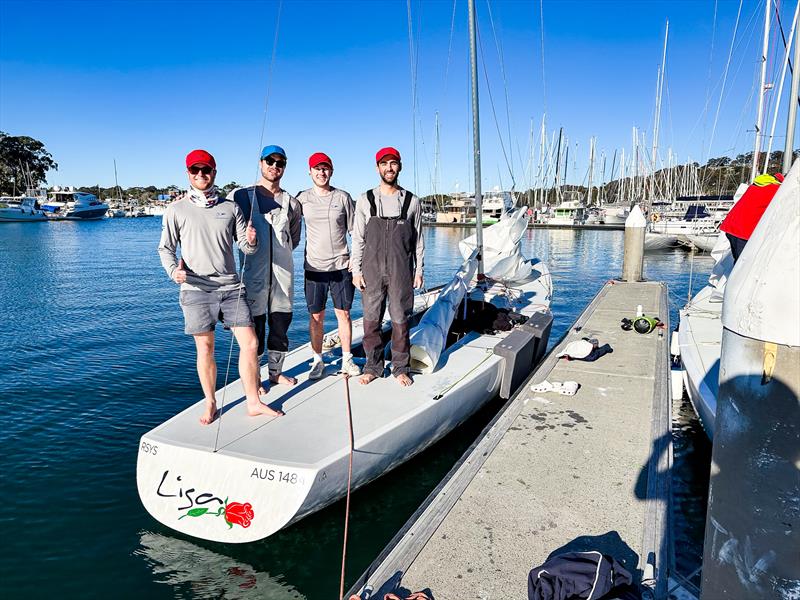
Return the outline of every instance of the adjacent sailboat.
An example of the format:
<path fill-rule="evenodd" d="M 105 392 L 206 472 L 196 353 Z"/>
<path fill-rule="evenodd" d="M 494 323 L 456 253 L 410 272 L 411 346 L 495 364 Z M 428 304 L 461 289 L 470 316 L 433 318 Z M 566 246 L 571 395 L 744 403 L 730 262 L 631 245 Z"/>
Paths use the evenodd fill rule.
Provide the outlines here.
<path fill-rule="evenodd" d="M 271 406 L 284 410 L 286 417 L 247 417 L 240 380 L 217 392 L 219 406 L 227 398 L 217 423 L 206 427 L 197 424 L 204 404 L 199 402 L 142 436 L 138 450 L 137 482 L 140 499 L 150 514 L 167 526 L 191 536 L 223 542 L 241 543 L 262 539 L 345 496 L 347 489 L 350 443 L 345 396 L 346 378 L 331 374 L 318 380 L 308 380 L 312 352 L 308 344 L 288 353 L 284 371 L 298 379 L 296 387 L 275 387 L 268 393 Z M 479 218 L 475 236 L 463 244 L 464 263 L 448 286 L 420 295 L 415 299 L 412 336 L 414 364 L 420 371 L 412 388 L 402 388 L 389 377 L 350 387 L 354 441 L 352 488 L 364 486 L 436 442 L 499 393 L 507 398 L 544 353 L 552 317 L 549 311 L 552 289 L 548 268 L 538 260 L 524 260 L 518 250 L 528 222 L 524 207 L 503 215 L 500 222 L 487 231 L 487 244 Z M 482 214 L 474 4 L 470 1 L 470 17 L 476 214 Z M 507 332 L 486 324 L 487 317 L 504 313 L 509 322 L 528 322 Z M 362 354 L 363 323 L 353 322 L 353 352 Z M 329 373 L 339 366 L 340 354 L 328 353 Z"/>
<path fill-rule="evenodd" d="M 713 438 L 714 433 L 719 387 L 723 332 L 722 316 L 726 303 L 736 303 L 736 298 L 729 298 L 725 291 L 726 282 L 735 268 L 729 244 L 724 234 L 720 234 L 711 252 L 715 264 L 707 286 L 700 290 L 680 312 L 679 330 L 673 335 L 673 354 L 680 357 L 683 384 L 709 438 Z M 779 220 L 782 230 L 767 231 L 763 228 L 770 226 L 768 215 L 782 205 L 783 214 L 797 218 L 796 203 L 800 193 L 800 160 L 791 165 L 795 132 L 800 75 L 795 69 L 789 100 L 783 167 L 786 177 L 752 235 L 745 249 L 747 253 L 777 249 L 783 234 L 797 224 Z M 764 66 L 767 56 L 771 4 L 766 1 L 761 88 L 757 120 L 752 177 L 757 175 L 756 165 L 758 161 L 762 120 L 763 95 L 767 88 L 764 82 Z M 784 321 L 783 314 L 765 311 L 763 306 L 746 306 L 742 313 L 750 312 L 749 318 L 754 322 L 775 324 Z M 775 255 L 776 265 L 785 262 L 796 268 L 796 262 L 791 256 Z M 792 268 L 786 267 L 787 285 L 795 287 L 800 284 L 793 276 Z M 800 44 L 794 38 L 794 65 L 800 61 Z M 795 7 L 793 34 L 797 23 L 800 7 L 800 2 Z M 788 59 L 792 40 L 791 36 L 786 50 Z M 728 304 L 728 310 L 732 312 L 736 305 Z M 783 210 L 794 205 L 794 210 Z M 764 264 L 762 268 L 767 269 L 771 266 Z M 794 305 L 787 310 L 797 310 Z"/>

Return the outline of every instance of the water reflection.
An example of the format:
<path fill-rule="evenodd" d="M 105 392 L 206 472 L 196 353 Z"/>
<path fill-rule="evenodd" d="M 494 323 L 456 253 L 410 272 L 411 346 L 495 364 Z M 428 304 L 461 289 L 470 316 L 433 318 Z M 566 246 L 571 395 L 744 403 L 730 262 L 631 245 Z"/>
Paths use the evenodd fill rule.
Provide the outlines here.
<path fill-rule="evenodd" d="M 147 531 L 140 533 L 140 547 L 132 554 L 142 557 L 153 573 L 155 582 L 171 586 L 176 598 L 214 598 L 233 599 L 258 597 L 279 600 L 305 599 L 293 586 L 270 574 L 258 571 L 249 564 L 212 551 L 185 540 L 170 537 Z"/>

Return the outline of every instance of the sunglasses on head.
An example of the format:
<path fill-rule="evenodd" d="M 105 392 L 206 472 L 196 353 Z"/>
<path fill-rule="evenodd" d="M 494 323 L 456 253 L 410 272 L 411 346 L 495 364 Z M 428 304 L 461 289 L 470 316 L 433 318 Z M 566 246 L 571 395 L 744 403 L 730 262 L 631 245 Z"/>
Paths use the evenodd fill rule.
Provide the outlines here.
<path fill-rule="evenodd" d="M 205 165 L 199 166 L 201 165 L 193 165 L 188 168 L 189 174 L 196 175 L 201 172 L 205 175 L 210 175 L 214 169 L 212 167 Z"/>
<path fill-rule="evenodd" d="M 279 159 L 275 159 L 271 157 L 267 157 L 263 159 L 269 167 L 274 165 L 278 168 L 282 169 L 286 167 L 286 161 Z"/>

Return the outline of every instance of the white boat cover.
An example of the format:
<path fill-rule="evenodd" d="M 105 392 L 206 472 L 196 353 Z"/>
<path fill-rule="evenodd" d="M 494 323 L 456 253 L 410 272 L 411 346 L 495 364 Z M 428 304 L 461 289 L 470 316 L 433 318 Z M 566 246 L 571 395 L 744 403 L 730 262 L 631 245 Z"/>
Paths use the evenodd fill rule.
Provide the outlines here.
<path fill-rule="evenodd" d="M 714 288 L 712 295 L 712 300 L 720 302 L 722 301 L 726 284 L 734 265 L 734 263 L 729 241 L 724 232 L 720 232 L 712 249 L 710 255 L 715 261 L 713 268 L 708 280 L 710 286 Z"/>
<path fill-rule="evenodd" d="M 745 337 L 796 347 L 800 346 L 800 313 L 797 309 L 800 304 L 800 211 L 797 206 L 800 195 L 800 160 L 796 160 L 758 224 L 733 269 L 726 288 L 723 306 L 722 321 L 724 327 Z"/>
<path fill-rule="evenodd" d="M 532 275 L 533 265 L 522 256 L 520 240 L 527 230 L 528 222 L 528 207 L 521 207 L 502 214 L 500 220 L 483 231 L 483 260 L 484 274 L 489 278 L 502 282 L 526 281 Z M 459 242 L 459 248 L 463 257 L 467 259 L 477 247 L 475 234 Z"/>
<path fill-rule="evenodd" d="M 411 370 L 418 370 L 423 373 L 430 373 L 434 371 L 445 346 L 449 329 L 467 291 L 471 281 L 477 269 L 477 250 L 476 248 L 464 262 L 449 284 L 443 288 L 435 302 L 425 313 L 420 322 L 410 333 L 411 355 Z"/>

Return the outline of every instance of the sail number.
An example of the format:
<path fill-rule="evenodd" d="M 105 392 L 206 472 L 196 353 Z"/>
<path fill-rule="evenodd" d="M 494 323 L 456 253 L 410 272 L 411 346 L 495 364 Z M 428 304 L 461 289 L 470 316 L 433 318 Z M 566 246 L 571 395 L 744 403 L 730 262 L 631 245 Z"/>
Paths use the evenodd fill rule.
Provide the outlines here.
<path fill-rule="evenodd" d="M 255 467 L 251 474 L 251 478 L 257 478 L 262 480 L 279 482 L 295 485 L 293 484 L 303 483 L 303 478 L 292 472 L 287 472 L 280 470 Z"/>

